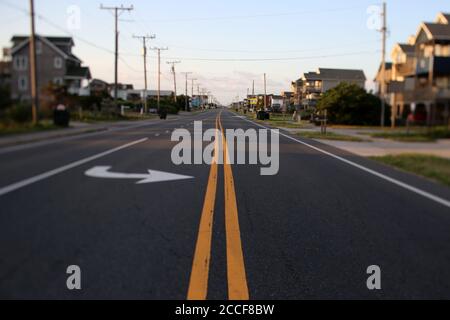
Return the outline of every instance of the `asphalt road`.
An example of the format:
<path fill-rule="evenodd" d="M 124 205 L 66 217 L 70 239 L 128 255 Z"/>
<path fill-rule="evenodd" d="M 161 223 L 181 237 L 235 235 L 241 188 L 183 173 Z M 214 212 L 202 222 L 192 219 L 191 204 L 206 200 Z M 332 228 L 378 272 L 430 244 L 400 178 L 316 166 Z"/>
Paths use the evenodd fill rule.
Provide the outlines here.
<path fill-rule="evenodd" d="M 176 143 L 169 140 L 174 129 L 185 128 L 193 134 L 193 121 L 203 121 L 204 130 L 221 126 L 225 129 L 261 129 L 259 125 L 240 118 L 228 111 L 223 111 L 219 120 L 219 110 L 112 132 L 106 132 L 13 149 L 0 152 L 0 299 L 184 299 L 188 298 L 237 299 L 450 299 L 450 206 L 450 189 L 310 140 L 291 138 L 285 132 L 280 134 L 280 171 L 276 176 L 260 176 L 260 165 L 176 165 L 172 163 L 171 152 Z M 137 179 L 105 179 L 86 176 L 86 171 L 99 166 L 111 167 L 110 172 L 140 174 L 153 170 L 194 177 L 190 179 L 136 185 Z M 68 291 L 66 268 L 71 265 L 81 266 L 82 290 Z M 367 290 L 367 266 L 379 265 L 382 272 L 382 290 Z"/>

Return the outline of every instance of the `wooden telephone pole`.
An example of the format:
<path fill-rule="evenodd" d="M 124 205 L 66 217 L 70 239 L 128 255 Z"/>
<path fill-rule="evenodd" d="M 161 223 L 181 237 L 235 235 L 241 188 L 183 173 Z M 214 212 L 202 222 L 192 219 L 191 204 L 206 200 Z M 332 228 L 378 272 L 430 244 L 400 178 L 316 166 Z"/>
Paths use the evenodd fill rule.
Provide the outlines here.
<path fill-rule="evenodd" d="M 169 61 L 171 62 L 167 62 L 167 64 L 171 65 L 171 70 L 173 75 L 174 85 L 174 102 L 177 103 L 177 89 L 176 74 L 176 70 L 175 65 L 181 63 L 181 61 Z"/>
<path fill-rule="evenodd" d="M 198 80 L 198 79 L 191 78 L 191 96 L 194 97 L 194 82 Z"/>
<path fill-rule="evenodd" d="M 264 111 L 268 110 L 267 109 L 267 76 L 265 72 L 264 74 L 264 106 L 265 110 Z"/>
<path fill-rule="evenodd" d="M 188 97 L 188 76 L 193 73 L 191 72 L 183 72 L 183 73 L 185 76 L 185 111 L 188 111 L 189 109 L 188 102 L 189 98 Z"/>
<path fill-rule="evenodd" d="M 107 10 L 112 11 L 114 12 L 115 22 L 115 75 L 114 80 L 115 78 L 114 95 L 114 103 L 117 108 L 118 106 L 118 101 L 117 103 L 118 93 L 118 63 L 119 55 L 118 51 L 119 47 L 119 38 L 118 23 L 118 19 L 121 13 L 125 11 L 131 11 L 134 9 L 133 6 L 128 7 L 124 7 L 122 4 L 120 7 L 106 7 L 102 5 L 100 7 L 101 10 Z"/>
<path fill-rule="evenodd" d="M 382 18 L 383 23 L 382 28 L 380 31 L 382 34 L 382 57 L 381 74 L 382 76 L 380 88 L 381 100 L 381 127 L 385 127 L 386 104 L 386 76 L 386 49 L 387 27 L 387 7 L 386 2 L 383 3 Z"/>
<path fill-rule="evenodd" d="M 148 87 L 147 74 L 147 50 L 146 41 L 149 40 L 154 39 L 157 37 L 155 35 L 139 36 L 134 36 L 133 34 L 133 38 L 142 40 L 143 42 L 143 49 L 144 69 L 144 79 L 145 85 L 143 99 L 144 109 L 144 113 L 146 114 L 148 113 L 147 94 Z"/>
<path fill-rule="evenodd" d="M 31 88 L 32 110 L 32 120 L 34 125 L 38 124 L 39 118 L 38 114 L 39 110 L 39 98 L 37 78 L 36 55 L 36 43 L 35 24 L 35 20 L 34 1 L 30 0 L 30 8 L 31 28 L 31 32 L 29 49 L 30 49 L 29 53 L 30 57 L 30 68 Z"/>
<path fill-rule="evenodd" d="M 150 49 L 153 50 L 157 51 L 158 59 L 158 87 L 157 100 L 157 104 L 158 112 L 160 109 L 160 101 L 161 83 L 161 51 L 164 50 L 168 50 L 167 46 L 163 48 L 159 47 L 154 47 Z"/>

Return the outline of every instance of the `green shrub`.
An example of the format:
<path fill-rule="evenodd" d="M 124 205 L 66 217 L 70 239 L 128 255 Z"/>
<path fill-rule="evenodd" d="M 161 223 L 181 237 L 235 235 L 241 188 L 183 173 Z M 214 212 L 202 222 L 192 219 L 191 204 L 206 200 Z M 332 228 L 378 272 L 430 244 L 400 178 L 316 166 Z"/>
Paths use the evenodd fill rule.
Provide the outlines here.
<path fill-rule="evenodd" d="M 306 120 L 310 119 L 314 112 L 314 111 L 310 110 L 312 109 L 306 110 L 302 109 L 300 113 L 301 118 Z"/>
<path fill-rule="evenodd" d="M 7 109 L 5 114 L 7 119 L 18 123 L 23 123 L 31 121 L 32 117 L 32 113 L 31 106 L 23 104 L 17 104 L 12 107 L 8 109 Z"/>
<path fill-rule="evenodd" d="M 3 110 L 11 106 L 10 91 L 10 89 L 9 88 L 5 86 L 1 86 L 0 89 L 0 110 Z"/>
<path fill-rule="evenodd" d="M 326 92 L 321 98 L 318 103 L 317 108 L 319 111 L 328 110 L 328 119 L 331 123 L 349 125 L 377 125 L 380 123 L 381 113 L 381 100 L 372 94 L 368 93 L 362 88 L 355 84 L 341 83 L 336 87 Z M 390 110 L 389 106 L 386 106 L 385 120 L 388 125 L 390 122 Z"/>

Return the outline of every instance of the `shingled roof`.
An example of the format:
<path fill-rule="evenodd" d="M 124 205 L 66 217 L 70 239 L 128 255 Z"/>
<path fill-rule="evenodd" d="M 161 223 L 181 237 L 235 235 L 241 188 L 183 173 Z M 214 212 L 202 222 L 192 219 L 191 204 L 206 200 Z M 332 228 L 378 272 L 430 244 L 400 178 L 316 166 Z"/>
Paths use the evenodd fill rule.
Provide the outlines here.
<path fill-rule="evenodd" d="M 44 36 L 45 38 L 53 43 L 66 43 L 70 44 L 71 42 L 73 45 L 73 38 L 71 37 L 62 37 L 48 36 Z M 28 40 L 29 36 L 13 36 L 11 39 L 12 42 L 21 42 L 27 40 Z"/>
<path fill-rule="evenodd" d="M 398 44 L 398 45 L 404 53 L 409 54 L 414 54 L 415 52 L 415 47 L 414 45 L 404 44 L 400 44 L 402 43 Z"/>
<path fill-rule="evenodd" d="M 450 24 L 428 23 L 423 23 L 422 25 L 422 29 L 424 29 L 426 33 L 429 40 L 450 40 Z"/>
<path fill-rule="evenodd" d="M 363 70 L 340 69 L 319 68 L 318 72 L 313 72 L 305 73 L 303 78 L 307 81 L 324 80 L 335 80 L 340 81 L 344 80 L 353 81 L 365 81 L 366 77 Z"/>
<path fill-rule="evenodd" d="M 64 46 L 73 46 L 74 44 L 72 37 L 61 37 L 43 36 L 37 35 L 36 38 L 45 43 L 66 58 L 76 61 L 80 63 L 83 62 L 79 58 L 72 54 L 70 51 L 64 50 Z M 11 54 L 13 55 L 19 50 L 25 46 L 29 43 L 29 36 L 13 36 L 10 41 L 13 42 L 13 47 L 11 50 Z"/>
<path fill-rule="evenodd" d="M 437 24 L 438 23 L 450 24 L 450 13 L 442 13 L 442 12 L 438 14 L 438 18 L 436 20 Z"/>
<path fill-rule="evenodd" d="M 350 80 L 358 80 L 365 81 L 366 79 L 365 75 L 363 71 L 363 70 L 341 69 L 333 69 L 319 68 L 319 73 L 322 79 L 333 80 L 339 80 L 343 79 Z"/>

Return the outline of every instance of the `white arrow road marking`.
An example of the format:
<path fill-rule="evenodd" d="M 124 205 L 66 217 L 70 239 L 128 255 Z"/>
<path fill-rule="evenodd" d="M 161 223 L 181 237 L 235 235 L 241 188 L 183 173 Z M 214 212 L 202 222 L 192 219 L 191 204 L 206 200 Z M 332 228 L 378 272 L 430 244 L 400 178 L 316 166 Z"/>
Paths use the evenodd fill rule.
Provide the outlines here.
<path fill-rule="evenodd" d="M 112 179 L 130 179 L 141 180 L 136 183 L 138 184 L 142 184 L 162 182 L 175 181 L 180 180 L 193 179 L 194 177 L 175 174 L 153 170 L 148 170 L 148 173 L 144 174 L 136 174 L 118 173 L 110 172 L 111 166 L 97 166 L 85 172 L 85 175 L 91 177 L 95 178 Z"/>
<path fill-rule="evenodd" d="M 0 188 L 0 196 L 7 194 L 30 185 L 49 178 L 85 164 L 87 163 L 128 148 L 137 144 L 142 143 L 148 140 L 148 138 L 144 138 L 124 145 L 101 153 L 69 164 L 52 170 L 30 178 L 20 181 L 6 187 Z"/>

